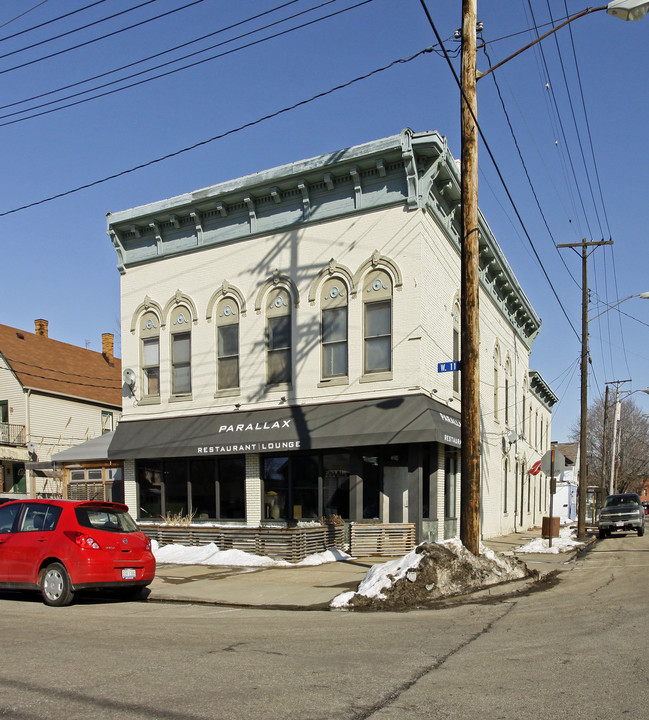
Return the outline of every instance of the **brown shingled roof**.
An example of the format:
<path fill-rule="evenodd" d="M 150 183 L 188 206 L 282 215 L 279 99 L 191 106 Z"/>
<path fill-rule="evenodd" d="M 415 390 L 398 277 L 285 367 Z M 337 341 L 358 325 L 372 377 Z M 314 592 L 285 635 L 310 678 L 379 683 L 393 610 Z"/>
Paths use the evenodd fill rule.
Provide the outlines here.
<path fill-rule="evenodd" d="M 45 336 L 28 332 L 0 324 L 0 352 L 15 374 L 23 387 L 92 401 L 97 403 L 121 407 L 122 395 L 121 360 L 115 357 L 111 365 L 103 354 L 51 339 Z"/>

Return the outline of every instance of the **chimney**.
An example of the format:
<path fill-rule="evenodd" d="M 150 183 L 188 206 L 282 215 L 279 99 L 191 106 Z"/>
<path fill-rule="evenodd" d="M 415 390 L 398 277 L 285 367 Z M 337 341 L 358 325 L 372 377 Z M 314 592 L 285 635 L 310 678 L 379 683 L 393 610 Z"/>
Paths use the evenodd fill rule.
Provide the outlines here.
<path fill-rule="evenodd" d="M 35 319 L 35 334 L 48 338 L 48 321 L 44 319 Z"/>
<path fill-rule="evenodd" d="M 109 364 L 113 364 L 114 360 L 114 335 L 110 333 L 102 333 L 102 353 L 106 360 Z"/>

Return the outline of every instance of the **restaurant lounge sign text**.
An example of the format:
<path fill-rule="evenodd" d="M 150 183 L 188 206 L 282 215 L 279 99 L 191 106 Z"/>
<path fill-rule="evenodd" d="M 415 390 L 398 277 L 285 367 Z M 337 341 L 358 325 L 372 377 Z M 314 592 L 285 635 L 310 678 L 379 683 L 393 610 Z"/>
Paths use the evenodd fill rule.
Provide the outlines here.
<path fill-rule="evenodd" d="M 273 431 L 292 430 L 292 418 L 272 421 L 249 423 L 227 424 L 221 425 L 218 430 L 218 434 L 215 443 L 208 445 L 197 446 L 197 454 L 221 454 L 251 452 L 290 450 L 300 449 L 300 440 L 272 440 L 257 439 L 253 441 L 240 440 L 239 442 L 228 443 L 226 438 L 222 437 L 232 433 L 254 433 L 256 439 L 259 434 L 263 435 Z"/>

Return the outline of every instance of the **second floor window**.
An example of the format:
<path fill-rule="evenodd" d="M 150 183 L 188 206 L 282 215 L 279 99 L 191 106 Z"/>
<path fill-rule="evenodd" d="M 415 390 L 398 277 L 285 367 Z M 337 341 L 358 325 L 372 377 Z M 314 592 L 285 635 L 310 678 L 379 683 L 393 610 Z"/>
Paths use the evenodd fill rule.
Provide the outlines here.
<path fill-rule="evenodd" d="M 186 394 L 191 392 L 191 335 L 188 333 L 175 333 L 172 337 L 172 392 L 174 395 L 181 394 Z"/>
<path fill-rule="evenodd" d="M 142 396 L 149 398 L 158 398 L 160 395 L 160 363 L 159 328 L 160 324 L 158 318 L 155 313 L 147 312 L 142 318 L 140 327 L 141 345 L 142 380 Z"/>
<path fill-rule="evenodd" d="M 324 285 L 321 298 L 322 312 L 321 321 L 322 361 L 322 378 L 345 377 L 348 373 L 348 327 L 347 304 L 347 288 L 340 279 L 330 279 Z"/>
<path fill-rule="evenodd" d="M 222 390 L 239 388 L 239 311 L 237 303 L 232 298 L 225 298 L 219 302 L 217 313 L 217 389 Z"/>
<path fill-rule="evenodd" d="M 172 312 L 171 323 L 172 332 L 171 339 L 171 389 L 172 395 L 186 395 L 191 393 L 191 317 L 187 308 L 180 306 Z"/>
<path fill-rule="evenodd" d="M 267 384 L 272 385 L 290 383 L 292 378 L 291 347 L 292 343 L 290 295 L 286 289 L 281 288 L 274 291 L 268 296 L 267 309 Z"/>
<path fill-rule="evenodd" d="M 364 302 L 364 374 L 383 372 L 390 372 L 392 368 L 392 283 L 387 273 L 380 271 L 373 271 L 368 276 L 364 284 L 363 298 Z"/>

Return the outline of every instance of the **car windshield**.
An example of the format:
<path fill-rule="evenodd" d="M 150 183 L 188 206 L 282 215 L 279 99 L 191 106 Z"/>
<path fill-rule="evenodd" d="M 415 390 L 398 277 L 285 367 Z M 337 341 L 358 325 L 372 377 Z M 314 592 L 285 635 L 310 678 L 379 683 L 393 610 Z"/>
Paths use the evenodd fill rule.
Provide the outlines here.
<path fill-rule="evenodd" d="M 75 514 L 80 525 L 89 528 L 117 532 L 137 532 L 138 528 L 134 521 L 128 513 L 124 511 L 111 508 L 93 507 L 87 507 L 81 506 L 75 508 Z"/>
<path fill-rule="evenodd" d="M 605 503 L 605 507 L 628 506 L 638 506 L 640 503 L 638 497 L 635 495 L 616 495 L 610 496 L 606 499 Z"/>

